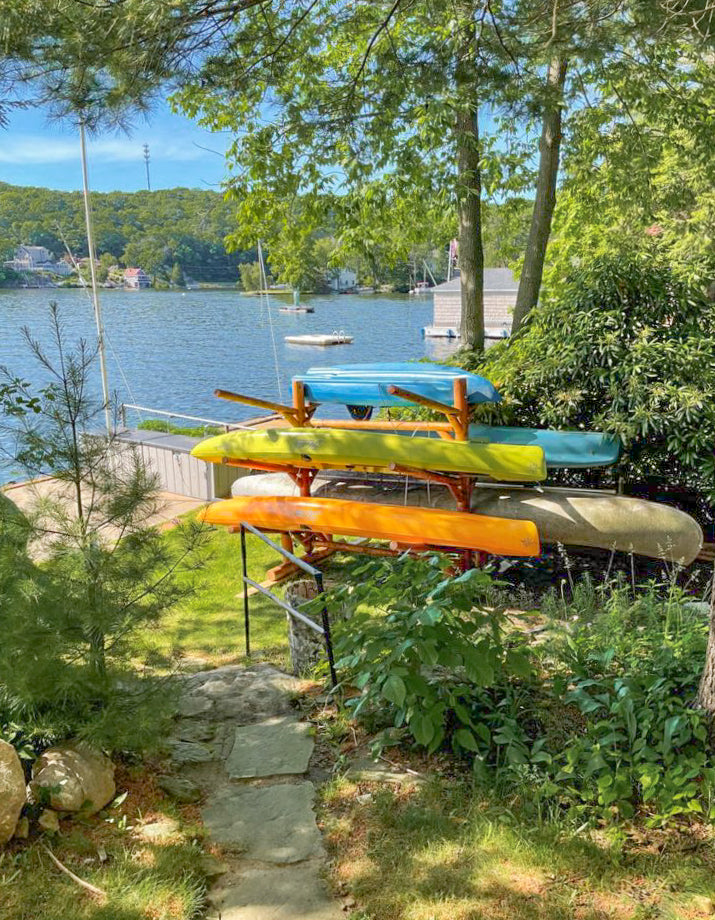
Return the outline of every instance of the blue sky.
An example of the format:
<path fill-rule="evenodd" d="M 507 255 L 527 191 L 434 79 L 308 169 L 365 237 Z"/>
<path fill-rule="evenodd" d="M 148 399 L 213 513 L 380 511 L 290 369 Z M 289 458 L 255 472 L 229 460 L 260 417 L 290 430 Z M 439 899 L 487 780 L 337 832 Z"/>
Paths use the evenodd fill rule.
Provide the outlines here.
<path fill-rule="evenodd" d="M 90 185 L 97 191 L 133 191 L 147 188 L 142 146 L 146 142 L 150 148 L 150 172 L 152 189 L 182 186 L 218 190 L 225 173 L 223 154 L 231 139 L 229 134 L 211 134 L 184 117 L 171 113 L 167 103 L 159 102 L 150 116 L 137 115 L 130 133 L 105 133 L 88 139 L 88 150 Z M 0 181 L 18 185 L 42 186 L 60 190 L 79 190 L 82 186 L 78 135 L 71 125 L 49 120 L 43 108 L 35 107 L 13 112 L 7 129 L 0 128 Z"/>

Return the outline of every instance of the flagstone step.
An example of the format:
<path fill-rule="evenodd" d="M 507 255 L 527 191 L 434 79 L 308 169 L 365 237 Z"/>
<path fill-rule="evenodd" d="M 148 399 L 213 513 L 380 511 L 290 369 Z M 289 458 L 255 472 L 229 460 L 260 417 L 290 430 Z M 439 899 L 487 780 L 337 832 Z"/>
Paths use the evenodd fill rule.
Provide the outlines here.
<path fill-rule="evenodd" d="M 272 718 L 262 722 L 236 728 L 233 748 L 227 760 L 226 767 L 229 777 L 233 780 L 289 774 L 301 774 L 306 772 L 314 746 L 310 725 L 290 716 Z"/>

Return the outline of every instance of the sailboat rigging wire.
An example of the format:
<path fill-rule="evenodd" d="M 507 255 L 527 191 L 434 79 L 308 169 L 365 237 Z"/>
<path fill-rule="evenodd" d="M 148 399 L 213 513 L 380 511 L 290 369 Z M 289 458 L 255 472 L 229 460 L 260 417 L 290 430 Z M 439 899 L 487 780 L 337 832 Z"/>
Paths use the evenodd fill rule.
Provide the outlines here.
<path fill-rule="evenodd" d="M 84 122 L 81 118 L 79 125 L 84 205 L 87 240 L 92 288 L 92 295 L 99 347 L 100 366 L 104 404 L 105 418 L 108 436 L 112 436 L 112 424 L 110 408 L 110 400 L 104 348 L 104 330 L 96 276 L 95 253 L 89 192 L 89 187 Z"/>
<path fill-rule="evenodd" d="M 268 316 L 274 360 L 278 393 L 281 404 L 283 400 L 281 381 L 279 363 L 272 316 L 269 299 L 267 279 L 263 257 L 261 242 L 259 239 L 257 247 L 261 278 L 262 292 L 265 291 L 266 303 L 266 312 Z"/>

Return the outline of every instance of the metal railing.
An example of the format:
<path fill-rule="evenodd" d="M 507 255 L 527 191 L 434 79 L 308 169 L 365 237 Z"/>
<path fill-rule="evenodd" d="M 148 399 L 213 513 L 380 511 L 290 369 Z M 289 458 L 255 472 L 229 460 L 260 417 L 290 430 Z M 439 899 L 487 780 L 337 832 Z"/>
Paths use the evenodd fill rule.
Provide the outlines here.
<path fill-rule="evenodd" d="M 169 418 L 174 418 L 203 423 L 204 425 L 214 427 L 220 427 L 227 431 L 240 429 L 251 430 L 251 426 L 248 426 L 235 423 L 228 423 L 224 421 L 209 419 L 181 413 L 162 410 L 129 403 L 122 403 L 120 407 L 120 415 L 122 426 L 127 428 L 127 421 L 126 410 L 131 410 L 162 416 Z"/>
<path fill-rule="evenodd" d="M 323 636 L 325 643 L 332 686 L 337 686 L 337 680 L 329 618 L 324 596 L 323 576 L 321 572 L 285 548 L 277 544 L 260 531 L 248 523 L 242 522 L 240 528 L 242 567 L 242 582 L 244 586 L 244 624 L 246 656 L 250 658 L 250 620 L 249 597 L 245 585 L 250 586 L 271 600 L 278 606 L 285 610 L 288 615 L 298 620 L 313 631 Z M 265 587 L 249 577 L 247 571 L 246 531 L 250 532 L 276 551 L 288 561 L 304 571 L 315 579 L 318 595 L 323 598 L 321 610 L 322 627 L 310 618 L 279 598 Z"/>

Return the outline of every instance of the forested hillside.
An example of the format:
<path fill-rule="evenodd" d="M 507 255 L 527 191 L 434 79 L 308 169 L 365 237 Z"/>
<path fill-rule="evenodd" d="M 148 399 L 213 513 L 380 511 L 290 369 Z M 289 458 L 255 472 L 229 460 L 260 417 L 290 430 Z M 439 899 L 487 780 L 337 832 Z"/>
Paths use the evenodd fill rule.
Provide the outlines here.
<path fill-rule="evenodd" d="M 111 254 L 118 263 L 140 266 L 150 274 L 170 274 L 175 265 L 179 265 L 183 273 L 199 281 L 238 281 L 238 264 L 255 259 L 255 252 L 226 253 L 224 237 L 236 227 L 231 207 L 218 192 L 181 188 L 155 191 L 93 193 L 92 199 L 98 255 Z M 61 192 L 43 188 L 21 187 L 0 183 L 0 257 L 11 259 L 15 245 L 24 244 L 43 245 L 60 257 L 69 249 L 76 259 L 87 255 L 82 198 L 81 192 Z"/>

